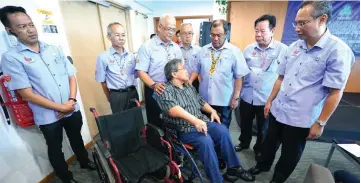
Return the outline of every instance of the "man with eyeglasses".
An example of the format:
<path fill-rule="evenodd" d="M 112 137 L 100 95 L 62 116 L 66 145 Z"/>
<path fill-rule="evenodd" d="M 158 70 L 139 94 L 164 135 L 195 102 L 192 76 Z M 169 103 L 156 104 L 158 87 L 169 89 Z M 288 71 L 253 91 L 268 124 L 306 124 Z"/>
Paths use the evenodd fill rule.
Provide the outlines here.
<path fill-rule="evenodd" d="M 256 158 L 260 155 L 260 148 L 267 130 L 268 125 L 264 115 L 264 106 L 272 90 L 274 84 L 278 76 L 277 69 L 281 59 L 288 46 L 274 39 L 273 36 L 276 25 L 276 16 L 266 14 L 258 18 L 254 23 L 255 33 L 255 38 L 256 42 L 249 45 L 244 49 L 244 54 L 247 64 L 251 70 L 250 74 L 245 76 L 239 109 L 241 122 L 240 123 L 241 133 L 239 137 L 240 144 L 234 147 L 237 152 L 248 149 L 252 138 L 252 129 L 253 119 L 256 118 L 257 124 L 257 139 L 255 144 L 253 147 Z"/>
<path fill-rule="evenodd" d="M 111 41 L 112 45 L 109 49 L 99 55 L 97 59 L 95 76 L 95 80 L 101 84 L 104 93 L 107 99 L 110 103 L 111 109 L 113 113 L 120 112 L 128 108 L 131 104 L 130 100 L 134 99 L 138 99 L 138 94 L 135 85 L 135 78 L 136 74 L 135 69 L 135 56 L 130 52 L 124 48 L 126 37 L 126 33 L 124 27 L 119 22 L 110 23 L 107 27 L 107 38 Z"/>
<path fill-rule="evenodd" d="M 180 34 L 181 42 L 180 46 L 184 60 L 184 66 L 187 70 L 190 75 L 194 69 L 196 58 L 197 60 L 197 55 L 201 48 L 199 46 L 192 44 L 193 35 L 194 35 L 193 31 L 192 24 L 188 23 L 183 23 L 182 25 L 181 23 Z M 189 84 L 191 84 L 195 87 L 198 92 L 199 89 L 199 83 L 198 79 L 194 79 L 196 80 Z"/>
<path fill-rule="evenodd" d="M 280 183 L 286 181 L 295 168 L 299 161 L 304 149 L 307 140 L 312 140 L 321 136 L 327 121 L 339 103 L 350 72 L 355 59 L 351 49 L 341 40 L 330 33 L 326 26 L 331 14 L 331 2 L 323 1 L 305 1 L 300 5 L 295 20 L 295 29 L 300 39 L 289 46 L 281 63 L 278 69 L 279 76 L 266 103 L 264 111 L 265 116 L 269 116 L 269 128 L 267 136 L 262 146 L 261 156 L 257 162 L 257 165 L 249 170 L 254 175 L 258 174 L 264 171 L 268 171 L 272 165 L 280 142 L 282 147 L 281 155 L 276 165 L 271 183 Z"/>
<path fill-rule="evenodd" d="M 211 43 L 202 47 L 197 57 L 196 67 L 191 76 L 190 83 L 192 83 L 199 75 L 201 79 L 199 89 L 200 95 L 220 114 L 222 125 L 223 123 L 228 129 L 231 121 L 232 110 L 238 106 L 240 93 L 242 86 L 242 78 L 250 72 L 242 53 L 240 49 L 230 43 L 225 39 L 229 31 L 228 23 L 224 20 L 214 20 L 211 24 L 210 30 L 211 34 Z"/>
<path fill-rule="evenodd" d="M 161 111 L 153 97 L 153 93 L 156 95 L 160 95 L 164 90 L 164 83 L 166 82 L 166 78 L 164 72 L 164 66 L 171 60 L 176 58 L 182 60 L 182 53 L 178 45 L 172 41 L 172 39 L 176 31 L 176 21 L 174 17 L 170 15 L 166 14 L 161 17 L 157 26 L 158 34 L 153 38 L 145 43 L 140 47 L 138 51 L 138 55 L 136 61 L 136 68 L 138 75 L 145 85 L 145 98 L 146 110 L 147 118 L 148 122 L 158 126 L 162 126 L 162 122 L 159 117 Z"/>

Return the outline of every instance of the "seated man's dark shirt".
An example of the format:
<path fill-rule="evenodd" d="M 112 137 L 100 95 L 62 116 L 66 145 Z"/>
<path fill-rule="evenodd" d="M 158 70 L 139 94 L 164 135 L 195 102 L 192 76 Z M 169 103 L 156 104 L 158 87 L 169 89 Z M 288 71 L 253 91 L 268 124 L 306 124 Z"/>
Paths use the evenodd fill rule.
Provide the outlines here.
<path fill-rule="evenodd" d="M 179 106 L 189 113 L 202 120 L 208 122 L 210 118 L 203 114 L 201 110 L 206 102 L 202 99 L 200 95 L 196 91 L 196 90 L 192 85 L 184 84 L 182 89 L 176 86 L 170 82 L 165 83 L 165 90 L 160 96 L 156 96 L 156 100 L 162 112 L 163 118 L 166 123 L 170 123 L 171 125 L 177 127 L 171 129 L 165 128 L 172 133 L 176 135 L 178 130 L 178 132 L 186 133 L 190 131 L 194 126 L 188 122 L 180 118 L 175 118 L 168 115 L 168 112 L 172 107 Z"/>

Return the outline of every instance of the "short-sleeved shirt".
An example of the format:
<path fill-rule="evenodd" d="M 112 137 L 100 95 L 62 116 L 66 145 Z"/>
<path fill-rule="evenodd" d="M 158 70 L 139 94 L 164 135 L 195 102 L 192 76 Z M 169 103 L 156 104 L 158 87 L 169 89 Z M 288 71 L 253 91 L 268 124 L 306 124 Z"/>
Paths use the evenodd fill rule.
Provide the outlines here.
<path fill-rule="evenodd" d="M 106 82 L 108 89 L 123 89 L 135 85 L 136 72 L 135 71 L 135 58 L 133 54 L 128 51 L 123 47 L 123 53 L 121 54 L 112 47 L 109 48 L 109 49 L 100 54 L 97 58 L 95 80 L 98 82 Z"/>
<path fill-rule="evenodd" d="M 204 46 L 198 53 L 196 70 L 194 71 L 201 76 L 199 91 L 200 94 L 209 104 L 219 106 L 228 106 L 231 99 L 233 95 L 235 79 L 237 79 L 246 75 L 250 72 L 242 53 L 239 48 L 231 44 L 226 40 L 222 48 L 216 50 L 212 45 L 212 43 Z M 210 70 L 212 65 L 212 56 L 211 52 L 215 53 L 214 54 L 214 60 L 220 59 L 215 63 L 215 71 L 211 74 Z"/>
<path fill-rule="evenodd" d="M 138 51 L 138 55 L 136 61 L 136 70 L 145 71 L 153 81 L 158 83 L 167 82 L 164 72 L 164 68 L 167 63 L 171 60 L 176 58 L 183 60 L 182 56 L 182 52 L 177 44 L 171 41 L 166 46 L 160 39 L 157 34 L 156 36 L 142 45 Z"/>
<path fill-rule="evenodd" d="M 244 79 L 241 97 L 244 101 L 250 104 L 257 106 L 264 106 L 273 88 L 275 82 L 278 77 L 277 69 L 280 62 L 284 57 L 284 54 L 288 46 L 276 40 L 272 40 L 268 47 L 264 49 L 260 48 L 257 42 L 251 44 L 246 47 L 244 51 L 244 56 L 248 66 L 250 69 L 250 74 L 246 75 Z"/>
<path fill-rule="evenodd" d="M 192 124 L 180 118 L 172 117 L 168 115 L 170 109 L 176 106 L 178 106 L 182 108 L 189 113 L 202 120 L 208 123 L 209 118 L 201 112 L 202 109 L 206 102 L 202 98 L 197 92 L 195 88 L 192 85 L 184 84 L 182 89 L 176 86 L 170 82 L 167 82 L 165 86 L 165 90 L 160 96 L 156 96 L 155 98 L 162 112 L 165 122 L 177 126 L 177 129 L 170 129 L 170 131 L 176 135 L 177 132 L 181 132 L 185 133 L 190 132 L 192 128 L 196 128 Z"/>
<path fill-rule="evenodd" d="M 272 103 L 271 112 L 279 122 L 292 126 L 304 128 L 310 128 L 318 118 L 324 105 L 326 97 L 329 93 L 329 88 L 340 89 L 344 89 L 351 70 L 351 68 L 355 61 L 354 55 L 351 49 L 341 40 L 333 35 L 327 30 L 319 40 L 313 47 L 308 49 L 305 40 L 299 40 L 291 44 L 287 50 L 285 57 L 278 69 L 278 73 L 284 77 L 281 87 L 277 96 Z"/>
<path fill-rule="evenodd" d="M 1 63 L 4 75 L 8 75 L 12 78 L 8 83 L 9 90 L 16 90 L 28 88 L 32 88 L 34 93 L 59 104 L 67 102 L 70 96 L 69 77 L 74 76 L 76 72 L 75 68 L 59 48 L 39 41 L 40 51 L 39 53 L 32 50 L 30 48 L 19 42 L 16 47 L 5 53 L 2 57 Z M 53 123 L 59 120 L 57 117 L 58 111 L 54 111 L 29 102 L 29 105 L 34 115 L 34 120 L 37 125 L 44 125 Z M 75 111 L 80 110 L 77 103 L 75 106 Z"/>
<path fill-rule="evenodd" d="M 184 66 L 186 70 L 187 70 L 189 75 L 195 70 L 196 66 L 197 55 L 201 48 L 202 47 L 200 47 L 196 45 L 190 45 L 189 48 L 185 48 L 183 44 L 182 43 L 179 45 L 182 52 L 183 57 L 184 61 Z"/>

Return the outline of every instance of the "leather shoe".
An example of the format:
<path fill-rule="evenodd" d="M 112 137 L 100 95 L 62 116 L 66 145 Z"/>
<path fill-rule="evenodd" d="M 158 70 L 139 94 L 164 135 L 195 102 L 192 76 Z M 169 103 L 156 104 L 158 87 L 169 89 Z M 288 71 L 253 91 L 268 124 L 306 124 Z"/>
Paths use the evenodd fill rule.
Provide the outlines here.
<path fill-rule="evenodd" d="M 91 162 L 89 162 L 85 165 L 81 165 L 81 169 L 96 170 L 97 168 L 95 164 L 96 163 L 94 163 L 90 161 Z"/>
<path fill-rule="evenodd" d="M 219 166 L 219 170 L 221 170 L 221 171 L 225 169 L 227 166 L 227 165 L 226 161 L 221 158 L 218 158 Z"/>
<path fill-rule="evenodd" d="M 235 151 L 238 152 L 239 152 L 245 149 L 249 149 L 249 146 L 243 146 L 240 144 L 235 146 Z"/>
<path fill-rule="evenodd" d="M 250 173 L 242 168 L 243 167 L 232 167 L 234 168 L 227 169 L 227 174 L 231 176 L 236 176 L 243 180 L 247 182 L 253 182 L 255 180 L 255 176 Z"/>
<path fill-rule="evenodd" d="M 248 172 L 252 174 L 253 175 L 257 175 L 261 173 L 262 172 L 266 172 L 270 170 L 268 169 L 262 168 L 256 165 L 256 166 L 253 167 L 248 170 Z"/>
<path fill-rule="evenodd" d="M 72 180 L 71 179 L 69 183 L 79 183 L 79 182 L 73 179 Z"/>

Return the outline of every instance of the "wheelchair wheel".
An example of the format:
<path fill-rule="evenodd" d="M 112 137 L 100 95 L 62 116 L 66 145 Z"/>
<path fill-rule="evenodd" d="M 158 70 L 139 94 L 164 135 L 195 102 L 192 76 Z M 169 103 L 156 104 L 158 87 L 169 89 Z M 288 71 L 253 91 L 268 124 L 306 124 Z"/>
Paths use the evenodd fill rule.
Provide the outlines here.
<path fill-rule="evenodd" d="M 101 163 L 100 157 L 98 152 L 96 148 L 95 147 L 92 153 L 93 159 L 95 164 L 97 168 L 97 172 L 100 179 L 101 183 L 110 183 L 109 177 L 108 177 L 106 172 Z"/>

